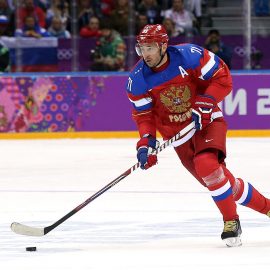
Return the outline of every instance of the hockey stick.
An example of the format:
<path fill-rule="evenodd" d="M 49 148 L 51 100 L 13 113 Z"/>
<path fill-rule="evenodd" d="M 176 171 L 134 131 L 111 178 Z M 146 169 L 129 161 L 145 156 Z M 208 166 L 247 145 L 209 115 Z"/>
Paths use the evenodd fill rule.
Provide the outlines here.
<path fill-rule="evenodd" d="M 32 236 L 43 236 L 45 235 L 54 229 L 83 208 L 102 194 L 111 188 L 126 177 L 136 170 L 140 166 L 139 162 L 133 166 L 119 176 L 101 189 L 71 211 L 57 221 L 51 225 L 46 227 L 40 228 L 25 225 L 20 223 L 14 222 L 11 225 L 11 230 L 18 234 Z M 194 122 L 192 122 L 173 137 L 164 143 L 155 150 L 156 155 L 157 154 L 162 151 L 174 142 L 179 140 L 178 145 L 181 145 L 192 137 L 195 131 L 194 126 Z"/>

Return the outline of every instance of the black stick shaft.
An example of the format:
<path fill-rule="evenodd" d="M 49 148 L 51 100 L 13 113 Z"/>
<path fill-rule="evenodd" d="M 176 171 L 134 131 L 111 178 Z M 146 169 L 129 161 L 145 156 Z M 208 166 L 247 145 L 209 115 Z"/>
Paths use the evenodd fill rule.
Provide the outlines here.
<path fill-rule="evenodd" d="M 83 208 L 98 197 L 111 188 L 130 174 L 139 167 L 139 163 L 137 163 L 115 179 L 101 189 L 86 200 L 60 219 L 53 224 L 49 226 L 44 228 L 44 234 L 46 234 L 61 224 L 66 220 L 72 216 Z"/>
<path fill-rule="evenodd" d="M 44 235 L 51 231 L 69 218 L 75 214 L 91 202 L 108 190 L 125 178 L 133 172 L 138 168 L 139 168 L 140 163 L 137 163 L 134 165 L 115 179 L 109 183 L 101 189 L 71 211 L 60 219 L 51 225 L 44 228 Z M 157 154 L 162 151 L 174 142 L 182 137 L 189 132 L 194 128 L 194 122 L 192 122 L 173 137 L 167 141 L 157 148 L 156 153 Z"/>

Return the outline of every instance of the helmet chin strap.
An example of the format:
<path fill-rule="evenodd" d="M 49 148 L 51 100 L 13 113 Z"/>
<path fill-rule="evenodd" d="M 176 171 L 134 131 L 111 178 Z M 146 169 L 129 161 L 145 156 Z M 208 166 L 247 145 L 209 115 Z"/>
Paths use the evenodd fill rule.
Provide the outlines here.
<path fill-rule="evenodd" d="M 155 68 L 161 63 L 166 54 L 166 52 L 162 55 L 161 51 L 162 53 L 162 48 L 160 48 L 160 58 L 161 56 L 160 61 L 153 67 Z"/>

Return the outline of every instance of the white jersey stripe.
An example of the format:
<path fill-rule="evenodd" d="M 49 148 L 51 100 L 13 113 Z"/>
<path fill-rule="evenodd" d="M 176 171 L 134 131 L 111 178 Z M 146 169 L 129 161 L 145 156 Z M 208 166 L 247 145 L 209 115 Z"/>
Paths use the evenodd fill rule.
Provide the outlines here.
<path fill-rule="evenodd" d="M 203 79 L 204 79 L 203 77 L 214 67 L 215 63 L 216 63 L 214 57 L 216 56 L 211 52 L 209 51 L 210 58 L 208 62 L 203 66 L 201 70 L 201 74 L 200 78 Z"/>
<path fill-rule="evenodd" d="M 242 203 L 245 201 L 248 195 L 248 193 L 249 187 L 247 182 L 243 181 L 244 185 L 244 188 L 242 196 L 238 199 L 240 200 L 237 200 L 237 203 L 241 204 Z"/>
<path fill-rule="evenodd" d="M 135 101 L 129 98 L 129 99 L 136 107 L 140 107 L 148 104 L 152 102 L 152 100 L 149 96 L 149 98 L 143 98 L 139 100 L 137 100 Z"/>
<path fill-rule="evenodd" d="M 228 180 L 223 186 L 216 190 L 211 191 L 211 196 L 217 196 L 221 195 L 230 189 L 231 186 Z"/>

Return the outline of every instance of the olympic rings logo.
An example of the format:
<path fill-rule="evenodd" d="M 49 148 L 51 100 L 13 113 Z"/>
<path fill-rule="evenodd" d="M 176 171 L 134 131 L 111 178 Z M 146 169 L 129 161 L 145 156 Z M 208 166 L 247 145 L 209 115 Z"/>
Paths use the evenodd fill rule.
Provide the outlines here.
<path fill-rule="evenodd" d="M 73 54 L 73 50 L 71 49 L 58 49 L 57 54 L 57 58 L 60 60 L 68 60 L 72 59 Z"/>
<path fill-rule="evenodd" d="M 248 52 L 247 53 L 247 48 L 245 47 L 240 46 L 236 46 L 234 49 L 234 51 L 237 55 L 241 57 L 245 57 L 246 56 Z M 255 53 L 257 50 L 253 45 L 251 48 L 251 53 Z"/>

